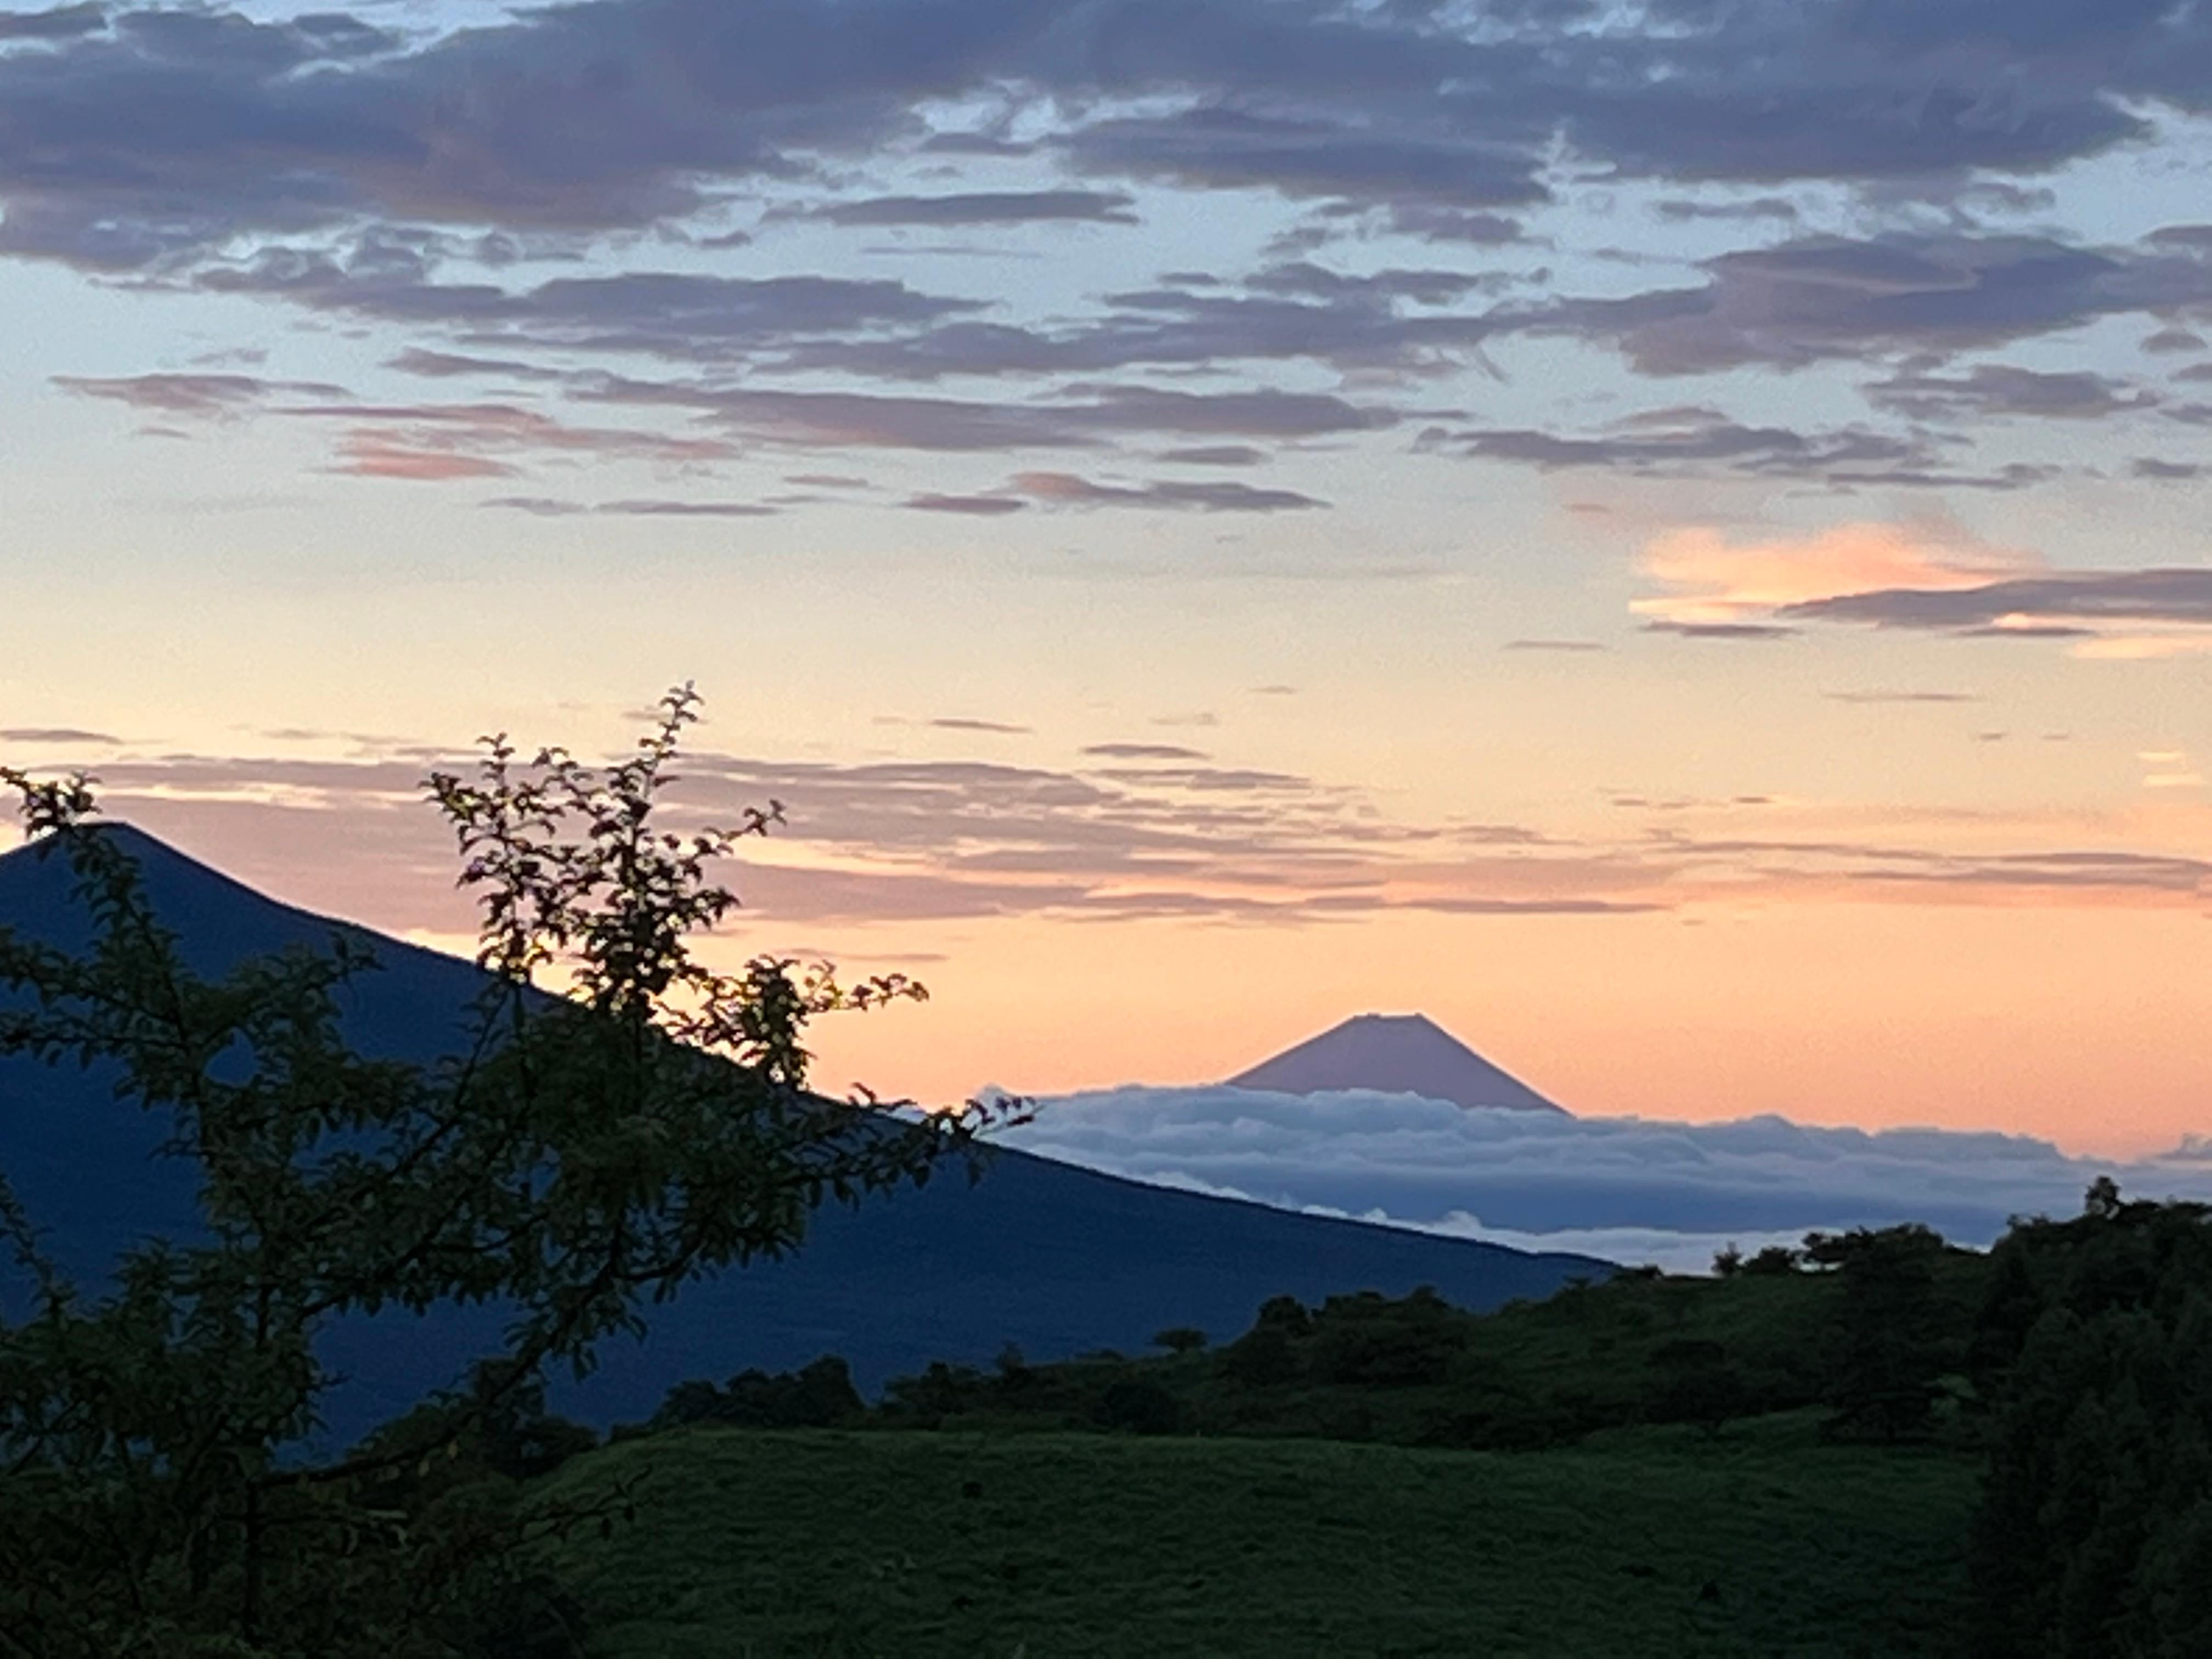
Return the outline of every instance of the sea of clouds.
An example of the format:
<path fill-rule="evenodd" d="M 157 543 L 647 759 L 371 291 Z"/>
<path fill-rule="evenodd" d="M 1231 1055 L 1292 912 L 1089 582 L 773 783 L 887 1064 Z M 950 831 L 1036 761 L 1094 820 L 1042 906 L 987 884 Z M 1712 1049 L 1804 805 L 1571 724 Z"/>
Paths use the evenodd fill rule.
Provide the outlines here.
<path fill-rule="evenodd" d="M 2089 1182 L 2108 1173 L 2133 1197 L 2212 1199 L 2212 1152 L 2193 1141 L 2166 1156 L 2130 1164 L 2077 1158 L 2039 1139 L 1992 1133 L 1809 1127 L 1768 1115 L 1730 1122 L 1692 1123 L 1468 1109 L 1416 1096 L 1355 1090 L 1299 1097 L 1220 1086 L 1171 1088 L 1130 1086 L 1042 1099 L 1033 1121 L 1007 1133 L 1007 1144 L 1036 1154 L 1144 1182 L 1529 1249 L 1578 1251 L 1626 1263 L 1654 1262 L 1671 1271 L 1705 1271 L 1719 1248 L 1799 1243 L 1805 1232 L 1922 1221 L 1960 1244 L 1988 1245 L 2015 1215 L 2076 1213 Z"/>

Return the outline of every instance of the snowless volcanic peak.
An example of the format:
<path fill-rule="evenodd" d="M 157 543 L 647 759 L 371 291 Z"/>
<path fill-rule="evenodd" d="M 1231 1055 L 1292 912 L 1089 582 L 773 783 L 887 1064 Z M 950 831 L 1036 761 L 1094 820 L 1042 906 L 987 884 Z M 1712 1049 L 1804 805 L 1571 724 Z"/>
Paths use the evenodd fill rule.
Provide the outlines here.
<path fill-rule="evenodd" d="M 1425 1016 L 1368 1013 L 1354 1017 L 1227 1080 L 1230 1086 L 1294 1094 L 1355 1089 L 1413 1093 L 1468 1107 L 1565 1112 L 1563 1109 L 1489 1062 Z"/>

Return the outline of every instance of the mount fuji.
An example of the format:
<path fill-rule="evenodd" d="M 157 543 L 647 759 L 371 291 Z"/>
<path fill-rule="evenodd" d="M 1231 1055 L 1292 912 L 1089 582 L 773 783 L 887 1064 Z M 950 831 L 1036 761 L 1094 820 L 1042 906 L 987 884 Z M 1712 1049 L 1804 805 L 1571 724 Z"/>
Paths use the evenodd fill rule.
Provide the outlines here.
<path fill-rule="evenodd" d="M 1565 1110 L 1480 1055 L 1425 1015 L 1358 1014 L 1226 1080 L 1229 1086 L 1280 1094 L 1304 1095 L 1352 1090 L 1412 1094 L 1468 1108 L 1540 1111 L 1564 1115 Z"/>

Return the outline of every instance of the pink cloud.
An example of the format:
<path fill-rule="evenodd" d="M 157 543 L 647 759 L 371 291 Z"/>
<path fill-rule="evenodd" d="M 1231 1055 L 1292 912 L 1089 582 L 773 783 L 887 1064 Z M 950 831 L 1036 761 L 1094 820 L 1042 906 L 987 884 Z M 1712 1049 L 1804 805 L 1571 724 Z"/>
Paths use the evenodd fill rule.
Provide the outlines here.
<path fill-rule="evenodd" d="M 1850 522 L 1813 534 L 1736 542 L 1711 527 L 1694 526 L 1664 532 L 1648 542 L 1639 562 L 1644 572 L 1674 592 L 1632 602 L 1632 610 L 1652 621 L 1677 626 L 1712 627 L 1753 622 L 1784 606 L 1854 594 L 1902 589 L 1939 591 L 1975 587 L 2038 566 L 2027 556 L 1987 546 L 1948 526 Z"/>
<path fill-rule="evenodd" d="M 424 449 L 392 441 L 375 433 L 366 431 L 351 434 L 340 445 L 343 459 L 332 471 L 357 477 L 428 482 L 513 476 L 514 468 L 485 457 L 445 449 Z"/>
<path fill-rule="evenodd" d="M 313 405 L 287 409 L 283 413 L 302 417 L 336 416 L 354 423 L 356 431 L 388 430 L 401 435 L 406 442 L 422 448 L 461 447 L 574 453 L 670 462 L 700 462 L 731 459 L 739 453 L 737 445 L 720 438 L 678 436 L 630 428 L 576 427 L 537 411 L 507 404 L 356 405 Z"/>

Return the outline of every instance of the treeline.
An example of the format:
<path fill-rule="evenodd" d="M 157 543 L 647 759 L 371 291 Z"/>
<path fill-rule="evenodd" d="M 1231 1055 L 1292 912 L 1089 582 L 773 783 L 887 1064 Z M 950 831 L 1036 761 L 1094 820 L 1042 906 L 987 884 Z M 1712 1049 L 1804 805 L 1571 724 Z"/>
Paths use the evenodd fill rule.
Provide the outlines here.
<path fill-rule="evenodd" d="M 1468 1449 L 1525 1450 L 1571 1443 L 1603 1428 L 1683 1422 L 1715 1434 L 1733 1419 L 1815 1406 L 1829 1407 L 1832 1434 L 1896 1440 L 1929 1432 L 1948 1396 L 1944 1379 L 1962 1370 L 1984 1258 L 1950 1248 L 1923 1227 L 1810 1237 L 1804 1251 L 1728 1279 L 1668 1278 L 1646 1269 L 1573 1284 L 1553 1297 L 1480 1317 L 1450 1305 L 1428 1287 L 1396 1299 L 1372 1292 L 1331 1297 L 1316 1307 L 1284 1295 L 1262 1304 L 1250 1328 L 1219 1347 L 1188 1327 L 1158 1332 L 1150 1358 L 1102 1351 L 1057 1364 L 1034 1364 L 1011 1345 L 988 1368 L 940 1361 L 889 1382 L 875 1407 L 863 1405 L 842 1361 L 831 1357 L 781 1376 L 748 1370 L 722 1387 L 689 1382 L 672 1392 L 647 1431 L 703 1422 L 749 1426 L 1100 1430 L 1316 1437 Z"/>

